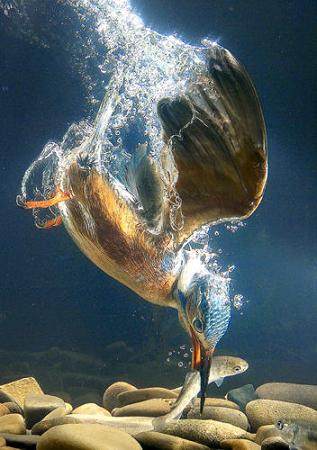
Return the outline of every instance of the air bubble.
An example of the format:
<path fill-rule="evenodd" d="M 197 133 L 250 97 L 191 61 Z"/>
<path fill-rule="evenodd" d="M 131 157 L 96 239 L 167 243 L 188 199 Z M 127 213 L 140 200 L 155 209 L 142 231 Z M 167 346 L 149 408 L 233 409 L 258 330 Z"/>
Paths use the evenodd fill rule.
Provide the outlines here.
<path fill-rule="evenodd" d="M 184 365 L 185 364 L 181 361 L 178 362 L 178 367 L 183 367 Z"/>

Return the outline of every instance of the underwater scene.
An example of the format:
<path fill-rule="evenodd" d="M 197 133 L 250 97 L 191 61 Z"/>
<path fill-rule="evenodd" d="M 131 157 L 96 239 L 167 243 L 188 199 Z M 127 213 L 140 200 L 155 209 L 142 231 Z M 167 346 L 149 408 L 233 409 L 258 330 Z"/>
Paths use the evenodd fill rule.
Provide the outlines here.
<path fill-rule="evenodd" d="M 317 450 L 317 263 L 316 42 L 316 1 L 189 0 L 0 0 L 0 81 L 1 191 L 0 404 L 0 449 L 74 450 L 209 449 L 254 450 Z"/>

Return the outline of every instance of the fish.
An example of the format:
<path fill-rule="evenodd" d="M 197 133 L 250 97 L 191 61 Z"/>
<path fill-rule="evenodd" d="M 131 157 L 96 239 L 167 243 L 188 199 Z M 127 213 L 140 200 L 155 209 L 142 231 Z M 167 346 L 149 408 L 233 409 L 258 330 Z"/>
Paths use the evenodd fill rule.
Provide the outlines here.
<path fill-rule="evenodd" d="M 162 416 L 153 419 L 152 423 L 155 431 L 163 430 L 166 424 L 174 420 L 178 420 L 181 416 L 184 410 L 196 397 L 200 391 L 200 372 L 196 370 L 191 370 L 186 375 L 183 387 L 177 388 L 176 391 L 180 391 L 179 395 L 173 407 L 170 412 Z M 242 358 L 230 356 L 217 356 L 212 359 L 210 372 L 208 380 L 208 384 L 215 383 L 218 387 L 223 383 L 224 378 L 240 374 L 244 372 L 248 369 L 248 363 L 244 360 Z"/>
<path fill-rule="evenodd" d="M 298 420 L 294 421 L 285 419 L 280 419 L 274 424 L 283 440 L 289 445 L 290 450 L 317 450 L 317 424 L 312 422 Z"/>

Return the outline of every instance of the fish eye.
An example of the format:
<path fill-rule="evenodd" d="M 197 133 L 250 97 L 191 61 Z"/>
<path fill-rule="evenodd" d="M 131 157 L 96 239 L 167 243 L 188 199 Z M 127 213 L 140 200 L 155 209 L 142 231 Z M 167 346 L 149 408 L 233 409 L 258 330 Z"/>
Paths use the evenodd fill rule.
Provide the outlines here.
<path fill-rule="evenodd" d="M 202 321 L 198 318 L 195 318 L 192 323 L 195 330 L 196 331 L 199 333 L 202 333 L 203 331 L 203 325 Z"/>
<path fill-rule="evenodd" d="M 276 424 L 276 427 L 280 430 L 282 430 L 284 427 L 284 422 L 282 420 L 278 420 Z"/>
<path fill-rule="evenodd" d="M 238 366 L 235 366 L 233 370 L 236 372 L 242 371 L 241 370 L 241 366 L 237 365 Z"/>

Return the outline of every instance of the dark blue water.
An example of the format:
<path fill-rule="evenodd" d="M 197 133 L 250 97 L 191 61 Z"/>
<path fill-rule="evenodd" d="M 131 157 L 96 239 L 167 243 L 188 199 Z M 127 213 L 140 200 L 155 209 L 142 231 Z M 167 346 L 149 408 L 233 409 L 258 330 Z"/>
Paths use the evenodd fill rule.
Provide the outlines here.
<path fill-rule="evenodd" d="M 17 376 L 35 374 L 50 390 L 66 388 L 65 383 L 57 384 L 52 374 L 64 369 L 130 380 L 139 385 L 170 384 L 171 377 L 179 384 L 186 370 L 177 366 L 178 361 L 186 362 L 182 351 L 173 353 L 170 363 L 166 362 L 168 352 L 190 342 L 179 326 L 175 312 L 153 307 L 97 269 L 79 252 L 62 227 L 45 232 L 34 229 L 30 214 L 16 207 L 15 200 L 24 171 L 48 141 L 61 139 L 69 124 L 94 113 L 85 100 L 87 94 L 79 72 L 69 63 L 69 53 L 63 50 L 63 40 L 56 39 L 63 26 L 49 12 L 56 2 L 43 2 L 42 7 L 33 11 L 32 19 L 34 30 L 50 44 L 43 48 L 24 36 L 18 36 L 14 25 L 4 15 L 0 17 L 0 140 L 1 201 L 0 359 L 3 380 Z M 261 99 L 268 132 L 270 170 L 267 189 L 263 202 L 244 228 L 232 235 L 220 227 L 219 247 L 223 248 L 223 263 L 234 264 L 233 288 L 248 300 L 242 314 L 234 313 L 228 332 L 219 345 L 219 354 L 236 354 L 248 360 L 251 367 L 241 378 L 241 383 L 279 380 L 312 383 L 316 381 L 317 357 L 317 263 L 316 206 L 317 191 L 316 106 L 316 35 L 314 31 L 315 1 L 275 1 L 155 0 L 136 0 L 132 3 L 147 25 L 165 34 L 177 33 L 184 41 L 197 44 L 205 35 L 217 40 L 243 62 L 254 81 Z M 88 362 L 79 361 L 66 350 L 88 355 Z M 223 390 L 237 384 L 235 380 L 226 383 Z M 71 31 L 75 19 L 65 40 L 73 39 Z M 33 352 L 44 352 L 40 358 L 35 358 Z M 67 359 L 72 361 L 72 368 L 67 367 Z M 64 11 L 55 12 L 59 18 Z"/>

